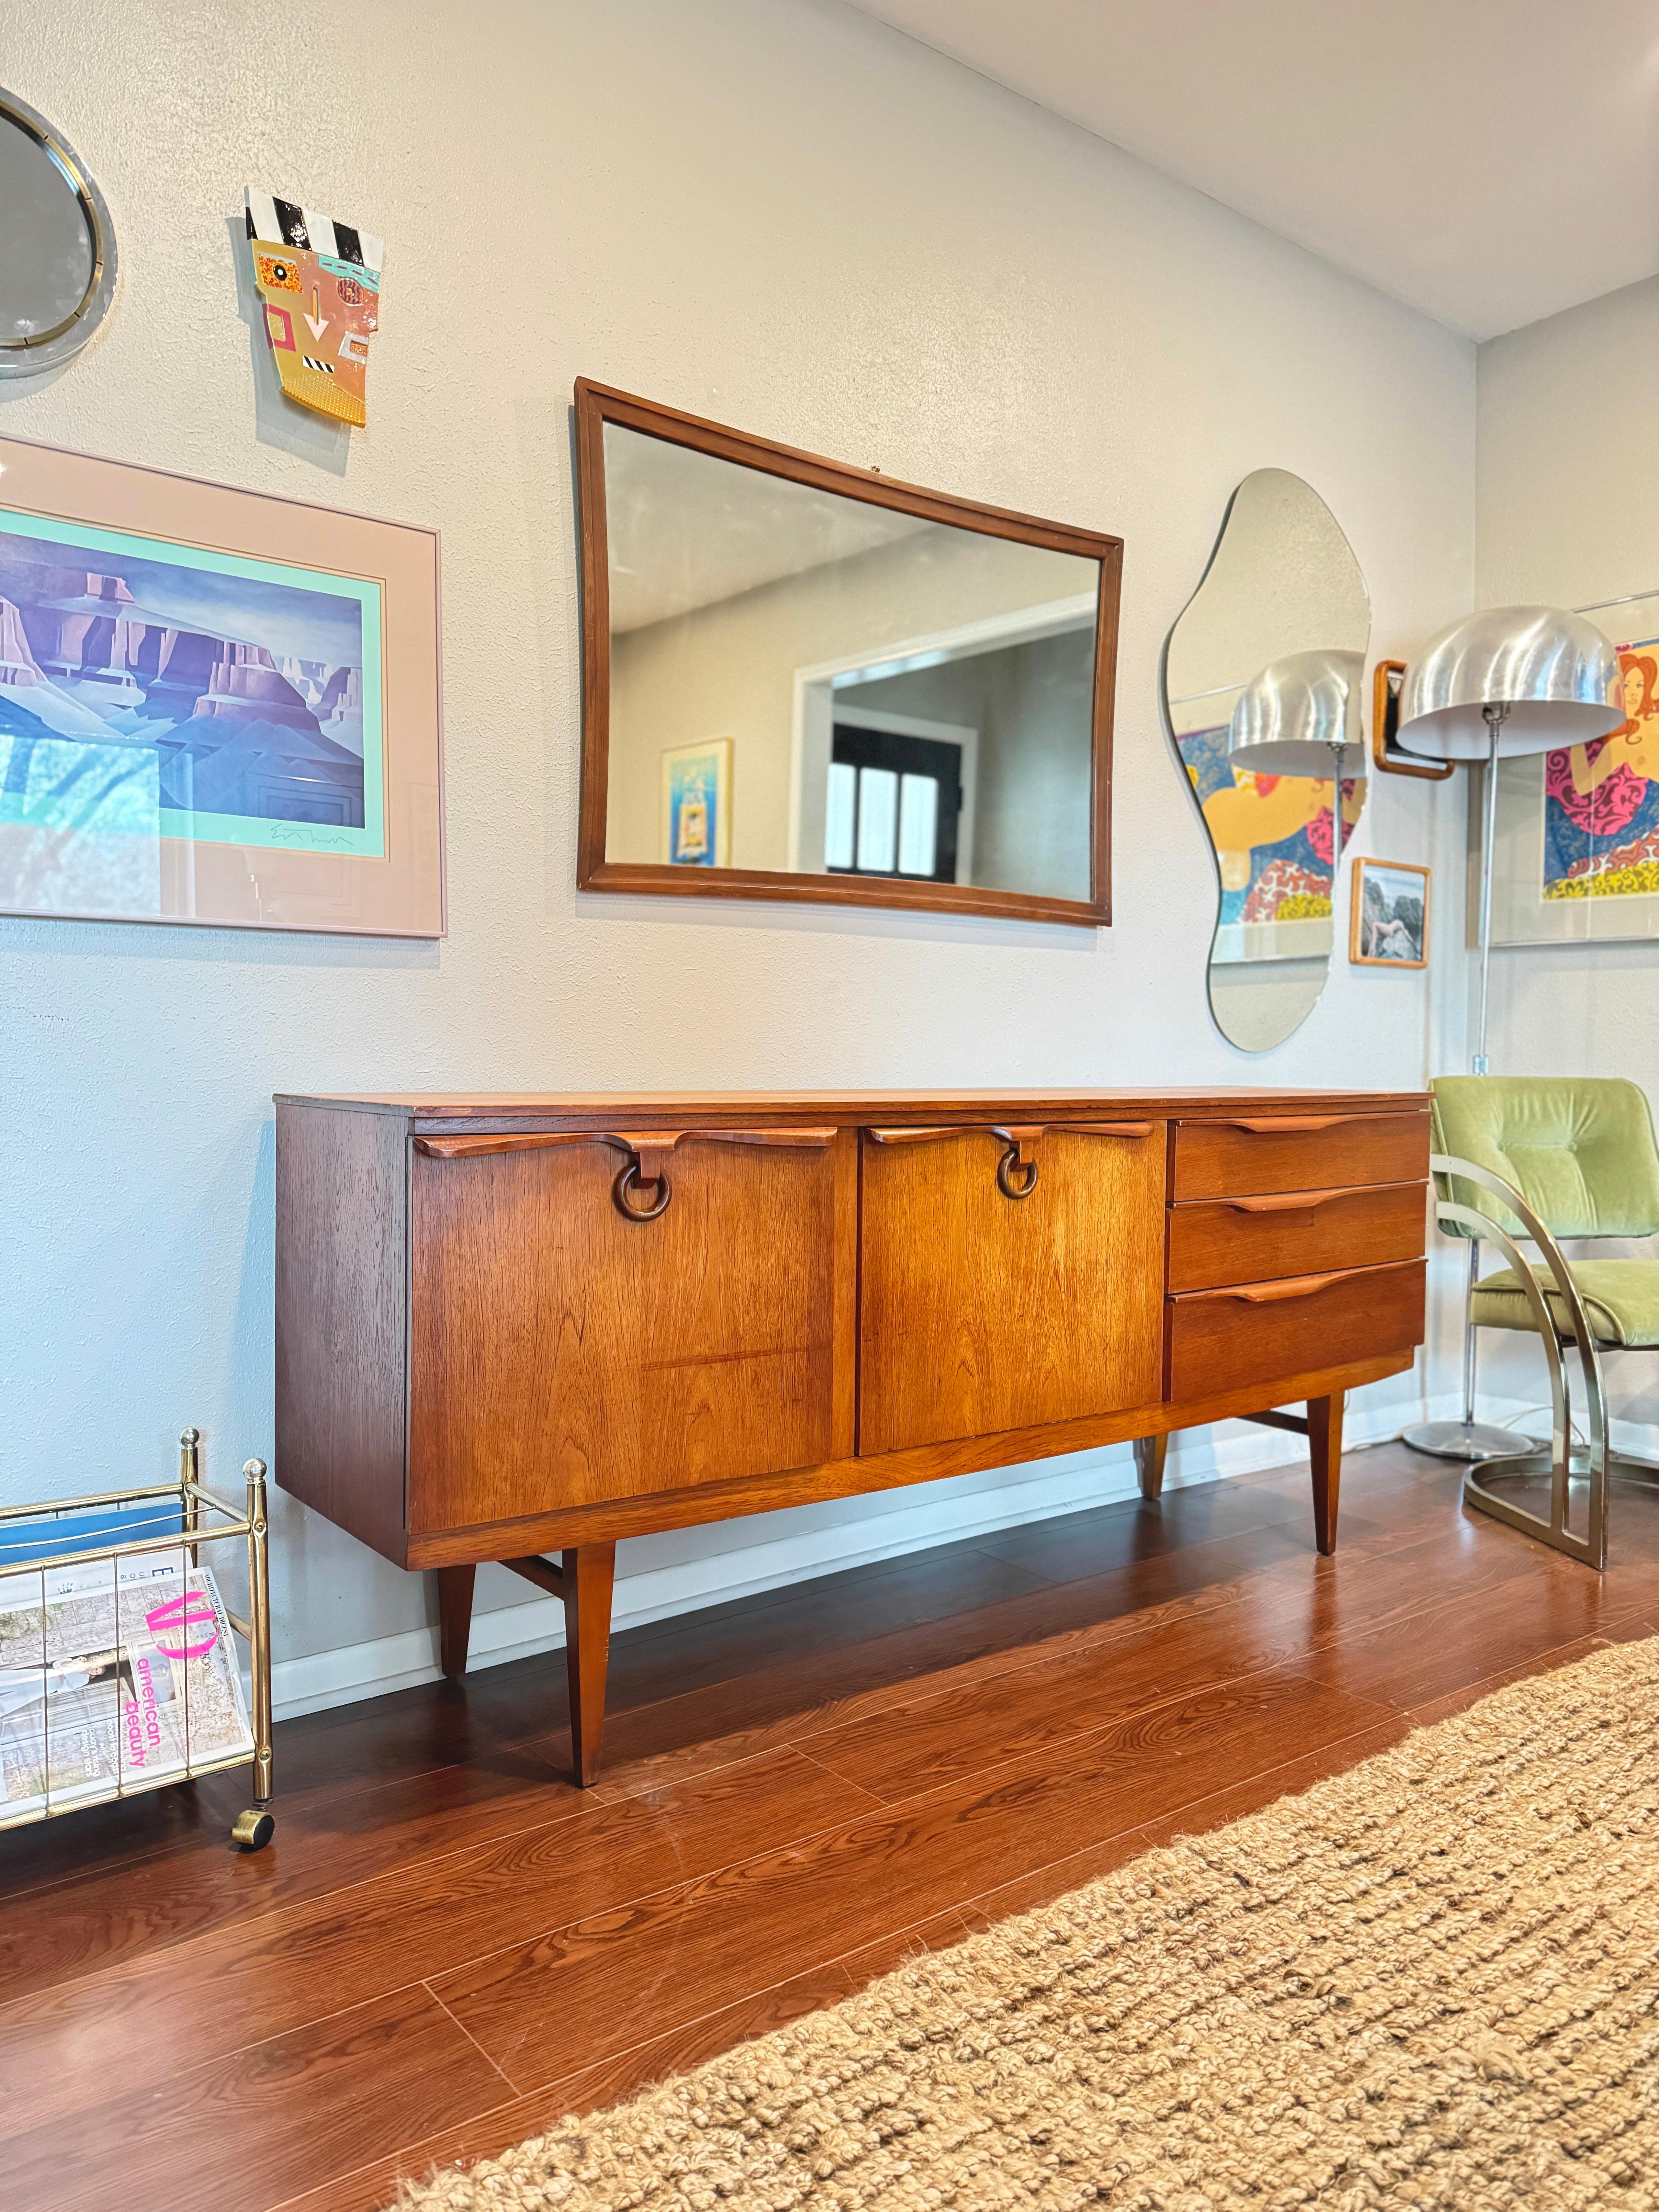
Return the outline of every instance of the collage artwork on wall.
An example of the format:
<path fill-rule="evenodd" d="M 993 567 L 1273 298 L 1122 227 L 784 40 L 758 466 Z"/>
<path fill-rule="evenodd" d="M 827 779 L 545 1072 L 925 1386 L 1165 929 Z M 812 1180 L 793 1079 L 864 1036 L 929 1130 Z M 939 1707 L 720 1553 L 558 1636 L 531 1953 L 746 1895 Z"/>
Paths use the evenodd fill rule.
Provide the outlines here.
<path fill-rule="evenodd" d="M 1625 721 L 1607 738 L 1545 755 L 1506 761 L 1499 769 L 1498 836 L 1504 860 L 1493 884 L 1493 941 L 1516 944 L 1643 939 L 1659 934 L 1659 592 L 1580 611 L 1594 614 L 1619 645 Z"/>
<path fill-rule="evenodd" d="M 443 933 L 436 533 L 16 441 L 0 439 L 0 912 L 434 937 Z"/>

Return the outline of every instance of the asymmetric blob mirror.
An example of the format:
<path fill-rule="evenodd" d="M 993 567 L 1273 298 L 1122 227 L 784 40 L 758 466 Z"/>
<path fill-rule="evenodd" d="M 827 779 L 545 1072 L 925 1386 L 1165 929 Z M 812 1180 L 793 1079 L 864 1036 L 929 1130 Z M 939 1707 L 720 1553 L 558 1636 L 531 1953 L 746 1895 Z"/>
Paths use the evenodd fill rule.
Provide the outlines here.
<path fill-rule="evenodd" d="M 1303 479 L 1273 468 L 1249 475 L 1233 495 L 1209 568 L 1168 638 L 1163 669 L 1166 722 L 1212 841 L 1219 881 L 1219 904 L 1207 975 L 1211 1008 L 1220 1030 L 1240 1048 L 1260 1053 L 1284 1042 L 1307 1017 L 1324 987 L 1333 946 L 1333 895 L 1337 841 L 1332 796 L 1339 777 L 1343 793 L 1340 849 L 1346 853 L 1364 800 L 1359 703 L 1370 627 L 1369 599 L 1357 559 L 1328 507 Z"/>
<path fill-rule="evenodd" d="M 114 286 L 116 260 L 113 229 L 100 192 L 60 134 L 35 109 L 0 89 L 0 379 L 36 374 L 59 365 L 83 346 L 108 307 Z"/>
<path fill-rule="evenodd" d="M 1097 924 L 1106 921 L 1110 715 L 1121 540 L 976 505 L 750 438 L 584 382 L 576 386 L 584 571 L 585 741 L 579 883 L 586 889 L 841 901 Z"/>

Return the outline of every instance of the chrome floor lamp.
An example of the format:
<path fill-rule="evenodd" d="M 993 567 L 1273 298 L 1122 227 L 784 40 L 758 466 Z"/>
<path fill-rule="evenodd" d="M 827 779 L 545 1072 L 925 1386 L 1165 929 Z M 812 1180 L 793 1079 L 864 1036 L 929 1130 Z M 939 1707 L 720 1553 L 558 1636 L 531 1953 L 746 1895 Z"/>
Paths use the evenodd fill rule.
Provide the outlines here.
<path fill-rule="evenodd" d="M 1524 605 L 1482 610 L 1435 636 L 1407 674 L 1396 742 L 1402 749 L 1437 761 L 1485 763 L 1479 896 L 1479 986 L 1472 1073 L 1486 1075 L 1492 906 L 1499 759 L 1547 752 L 1606 736 L 1622 722 L 1617 652 L 1589 618 L 1556 608 Z M 1463 1418 L 1416 1425 L 1404 1432 L 1404 1442 L 1420 1451 L 1455 1461 L 1477 1462 L 1528 1450 L 1533 1439 L 1475 1419 L 1476 1340 L 1468 1303 L 1478 1279 L 1479 1241 L 1471 1236 L 1465 1318 Z"/>

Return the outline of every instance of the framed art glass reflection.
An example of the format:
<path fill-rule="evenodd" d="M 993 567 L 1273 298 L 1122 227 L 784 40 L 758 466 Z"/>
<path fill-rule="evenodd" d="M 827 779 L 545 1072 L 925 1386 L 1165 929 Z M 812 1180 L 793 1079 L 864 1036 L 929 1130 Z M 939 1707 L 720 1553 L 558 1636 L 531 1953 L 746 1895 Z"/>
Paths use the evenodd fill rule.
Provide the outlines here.
<path fill-rule="evenodd" d="M 665 749 L 661 757 L 661 860 L 670 865 L 719 867 L 730 866 L 732 740 L 729 738 Z"/>
<path fill-rule="evenodd" d="M 436 538 L 432 532 L 0 439 L 0 911 L 428 937 L 442 930 Z"/>

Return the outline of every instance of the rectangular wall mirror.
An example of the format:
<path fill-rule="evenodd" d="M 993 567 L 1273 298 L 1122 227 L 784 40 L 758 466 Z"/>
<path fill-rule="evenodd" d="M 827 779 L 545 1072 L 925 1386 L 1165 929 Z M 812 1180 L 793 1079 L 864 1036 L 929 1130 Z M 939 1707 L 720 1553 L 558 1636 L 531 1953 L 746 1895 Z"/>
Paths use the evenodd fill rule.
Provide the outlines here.
<path fill-rule="evenodd" d="M 583 380 L 575 386 L 584 599 L 584 752 L 579 868 L 581 889 L 909 906 L 1094 926 L 1109 922 L 1110 739 L 1121 540 L 920 489 L 741 434 Z"/>

